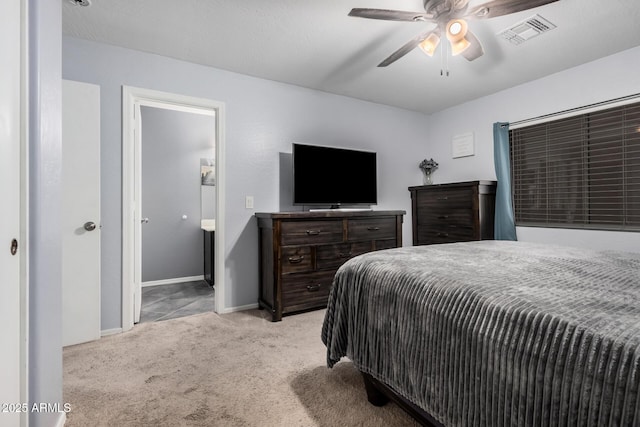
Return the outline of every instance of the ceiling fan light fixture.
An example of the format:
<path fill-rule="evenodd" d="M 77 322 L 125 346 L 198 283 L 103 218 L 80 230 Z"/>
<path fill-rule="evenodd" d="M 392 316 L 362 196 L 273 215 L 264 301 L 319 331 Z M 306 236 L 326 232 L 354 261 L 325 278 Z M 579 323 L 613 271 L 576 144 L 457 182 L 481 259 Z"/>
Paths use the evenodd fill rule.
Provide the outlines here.
<path fill-rule="evenodd" d="M 455 56 L 461 53 L 467 49 L 471 44 L 465 37 L 467 33 L 468 29 L 468 25 L 464 19 L 456 19 L 449 21 L 446 27 L 446 34 L 451 46 L 452 51 L 452 55 Z"/>
<path fill-rule="evenodd" d="M 469 41 L 464 38 L 456 42 L 451 42 L 452 56 L 455 56 L 460 54 L 466 50 L 471 44 Z"/>
<path fill-rule="evenodd" d="M 431 57 L 432 57 L 440 42 L 440 38 L 438 34 L 432 32 L 428 37 L 419 44 L 419 46 L 424 53 Z"/>

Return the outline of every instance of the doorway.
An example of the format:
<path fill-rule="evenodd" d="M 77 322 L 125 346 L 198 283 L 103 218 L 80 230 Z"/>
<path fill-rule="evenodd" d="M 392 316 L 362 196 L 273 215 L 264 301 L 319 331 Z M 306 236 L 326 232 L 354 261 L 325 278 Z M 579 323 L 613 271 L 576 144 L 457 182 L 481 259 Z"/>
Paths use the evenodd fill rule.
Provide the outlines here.
<path fill-rule="evenodd" d="M 141 163 L 142 169 L 141 192 L 142 236 L 141 277 L 142 285 L 140 322 L 158 321 L 213 311 L 214 301 L 213 279 L 210 286 L 205 280 L 206 260 L 205 242 L 215 231 L 203 231 L 203 223 L 215 223 L 215 112 L 208 110 L 196 112 L 154 107 L 142 105 L 140 110 L 141 128 Z"/>
<path fill-rule="evenodd" d="M 225 292 L 224 267 L 224 201 L 224 104 L 216 101 L 138 88 L 123 86 L 123 249 L 123 266 L 122 323 L 124 331 L 131 329 L 139 319 L 142 296 L 142 229 L 145 219 L 142 209 L 142 120 L 141 108 L 147 107 L 191 113 L 210 115 L 215 118 L 215 128 L 211 130 L 215 137 L 215 181 L 216 185 L 215 198 L 215 211 L 216 227 L 214 243 L 215 301 L 213 309 L 219 313 L 224 312 L 224 296 Z"/>

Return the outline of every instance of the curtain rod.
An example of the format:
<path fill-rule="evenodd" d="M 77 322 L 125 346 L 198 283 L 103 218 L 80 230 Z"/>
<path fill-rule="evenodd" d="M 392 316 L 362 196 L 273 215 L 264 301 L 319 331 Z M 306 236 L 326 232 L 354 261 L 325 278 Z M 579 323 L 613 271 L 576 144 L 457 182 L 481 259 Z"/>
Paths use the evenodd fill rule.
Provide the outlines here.
<path fill-rule="evenodd" d="M 606 106 L 611 104 L 634 100 L 635 99 L 640 99 L 640 93 L 634 94 L 609 100 L 578 107 L 544 115 L 539 116 L 527 119 L 512 122 L 508 124 L 510 126 L 515 126 L 544 119 L 547 119 L 571 113 L 578 112 L 598 107 Z M 501 127 L 507 126 L 507 124 L 503 124 Z"/>

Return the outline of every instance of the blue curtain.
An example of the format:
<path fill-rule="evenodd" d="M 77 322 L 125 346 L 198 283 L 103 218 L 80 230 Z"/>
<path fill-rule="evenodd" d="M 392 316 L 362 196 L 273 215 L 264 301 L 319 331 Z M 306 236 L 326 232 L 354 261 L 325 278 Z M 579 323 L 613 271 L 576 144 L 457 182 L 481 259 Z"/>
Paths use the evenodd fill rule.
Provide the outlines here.
<path fill-rule="evenodd" d="M 509 124 L 497 122 L 493 124 L 494 146 L 494 159 L 497 181 L 495 212 L 494 236 L 495 240 L 517 240 L 511 191 L 511 180 L 509 148 Z"/>

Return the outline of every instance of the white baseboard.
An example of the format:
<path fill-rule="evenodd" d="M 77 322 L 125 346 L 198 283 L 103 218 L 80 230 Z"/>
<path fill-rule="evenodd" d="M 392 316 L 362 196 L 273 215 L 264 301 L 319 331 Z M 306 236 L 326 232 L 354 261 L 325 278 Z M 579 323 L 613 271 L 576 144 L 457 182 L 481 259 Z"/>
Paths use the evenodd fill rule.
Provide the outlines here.
<path fill-rule="evenodd" d="M 243 311 L 258 308 L 258 303 L 253 303 L 255 304 L 250 304 L 242 306 L 231 307 L 224 310 L 223 314 L 226 314 L 239 311 Z"/>
<path fill-rule="evenodd" d="M 118 334 L 123 332 L 123 329 L 121 328 L 111 328 L 113 329 L 101 330 L 101 337 Z"/>
<path fill-rule="evenodd" d="M 153 281 L 142 282 L 141 285 L 143 287 L 174 284 L 193 281 L 197 281 L 204 280 L 204 275 L 200 275 L 198 276 L 193 276 L 176 278 L 159 280 Z"/>

